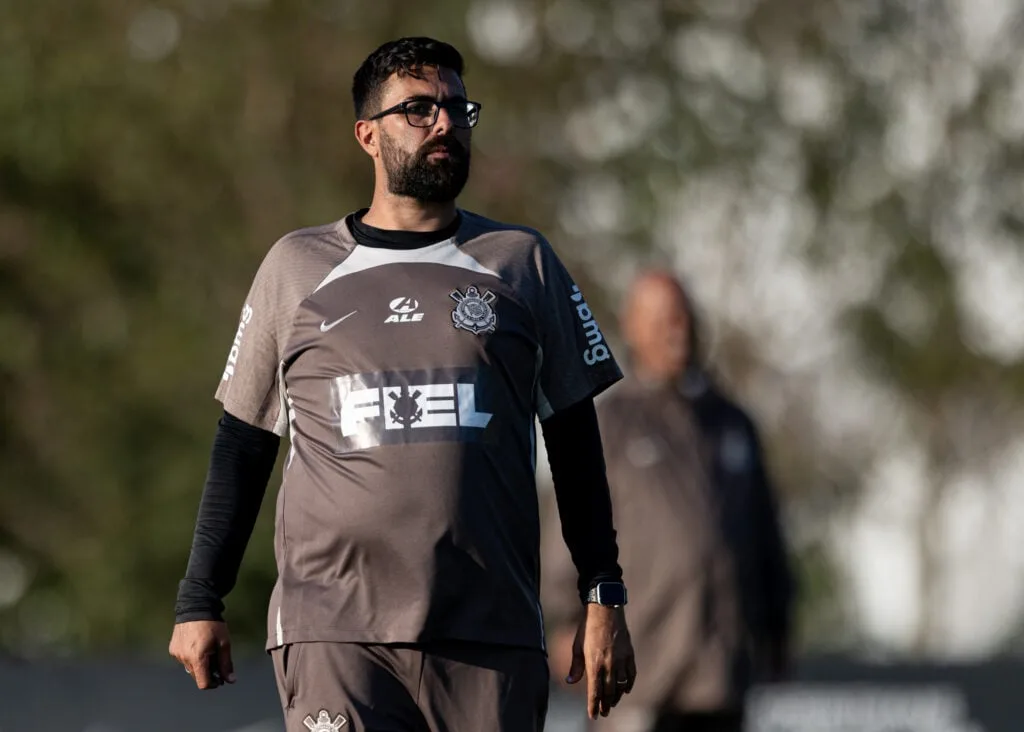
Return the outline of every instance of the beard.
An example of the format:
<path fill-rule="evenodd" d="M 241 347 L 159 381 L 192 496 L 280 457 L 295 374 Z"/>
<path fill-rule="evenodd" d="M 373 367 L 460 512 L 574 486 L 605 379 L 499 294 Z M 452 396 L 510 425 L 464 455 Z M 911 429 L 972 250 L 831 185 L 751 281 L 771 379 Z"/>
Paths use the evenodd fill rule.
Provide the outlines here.
<path fill-rule="evenodd" d="M 470 152 L 452 137 L 433 140 L 414 153 L 404 153 L 392 139 L 385 135 L 381 139 L 382 161 L 386 170 L 388 191 L 394 195 L 412 198 L 421 202 L 442 203 L 452 201 L 460 194 L 468 179 L 470 167 Z M 448 152 L 449 158 L 432 161 L 428 160 L 428 155 L 438 151 Z"/>

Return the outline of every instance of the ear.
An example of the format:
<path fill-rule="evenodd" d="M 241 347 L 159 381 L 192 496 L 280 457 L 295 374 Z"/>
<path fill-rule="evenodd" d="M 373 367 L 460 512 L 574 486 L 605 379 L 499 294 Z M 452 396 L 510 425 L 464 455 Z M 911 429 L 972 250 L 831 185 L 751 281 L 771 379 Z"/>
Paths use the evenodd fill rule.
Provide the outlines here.
<path fill-rule="evenodd" d="M 379 154 L 377 127 L 373 122 L 365 120 L 358 120 L 355 124 L 354 129 L 354 133 L 358 143 L 371 158 L 376 158 Z"/>

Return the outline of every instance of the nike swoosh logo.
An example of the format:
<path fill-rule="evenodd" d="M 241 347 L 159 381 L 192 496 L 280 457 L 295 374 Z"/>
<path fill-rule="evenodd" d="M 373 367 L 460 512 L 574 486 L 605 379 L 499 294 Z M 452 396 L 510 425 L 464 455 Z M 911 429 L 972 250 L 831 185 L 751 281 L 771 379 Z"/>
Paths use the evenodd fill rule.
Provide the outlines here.
<path fill-rule="evenodd" d="M 340 323 L 356 313 L 358 311 L 352 311 L 352 312 L 328 324 L 325 320 L 320 325 L 321 332 L 326 332 L 330 330 Z"/>

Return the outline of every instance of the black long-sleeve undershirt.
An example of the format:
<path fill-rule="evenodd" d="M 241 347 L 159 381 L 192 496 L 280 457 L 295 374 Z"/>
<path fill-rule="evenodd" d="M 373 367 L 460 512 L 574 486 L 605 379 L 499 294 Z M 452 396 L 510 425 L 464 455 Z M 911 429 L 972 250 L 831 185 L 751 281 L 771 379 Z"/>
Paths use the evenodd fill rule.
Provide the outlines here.
<path fill-rule="evenodd" d="M 190 558 L 185 577 L 180 583 L 175 611 L 176 622 L 199 620 L 221 620 L 224 608 L 223 599 L 234 586 L 245 549 L 251 536 L 278 453 L 280 438 L 271 432 L 250 425 L 225 412 L 219 421 L 212 448 L 209 469 L 198 512 Z"/>
<path fill-rule="evenodd" d="M 541 424 L 550 466 L 563 537 L 578 574 L 578 590 L 584 603 L 589 590 L 600 581 L 622 581 L 622 571 L 618 561 L 618 549 L 613 521 L 611 500 L 597 416 L 593 400 L 588 398 L 550 417 Z"/>
<path fill-rule="evenodd" d="M 235 583 L 246 546 L 250 539 L 278 453 L 280 437 L 248 424 L 225 412 L 219 422 L 211 453 L 210 466 L 199 509 L 187 572 L 180 584 L 175 613 L 177 622 L 222 619 L 223 601 Z M 597 581 L 621 580 L 618 553 L 597 418 L 592 399 L 587 399 L 541 422 L 552 473 L 563 536 L 579 574 L 578 588 L 582 600 Z"/>

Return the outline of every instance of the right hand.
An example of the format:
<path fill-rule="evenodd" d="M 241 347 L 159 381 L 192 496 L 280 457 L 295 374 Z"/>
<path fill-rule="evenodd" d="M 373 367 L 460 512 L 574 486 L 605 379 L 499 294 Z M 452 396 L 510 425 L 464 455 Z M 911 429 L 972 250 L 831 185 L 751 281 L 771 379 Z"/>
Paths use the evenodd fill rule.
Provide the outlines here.
<path fill-rule="evenodd" d="M 573 645 L 572 662 L 566 683 L 574 684 L 587 677 L 587 706 L 589 719 L 595 720 L 600 716 L 607 717 L 624 695 L 631 692 L 637 673 L 634 656 L 634 652 L 622 607 L 607 607 L 589 602 L 584 619 L 580 623 Z"/>
<path fill-rule="evenodd" d="M 216 689 L 224 683 L 234 683 L 236 679 L 230 649 L 230 639 L 226 622 L 201 620 L 175 624 L 169 647 L 169 654 L 180 662 L 192 677 L 199 689 Z"/>

